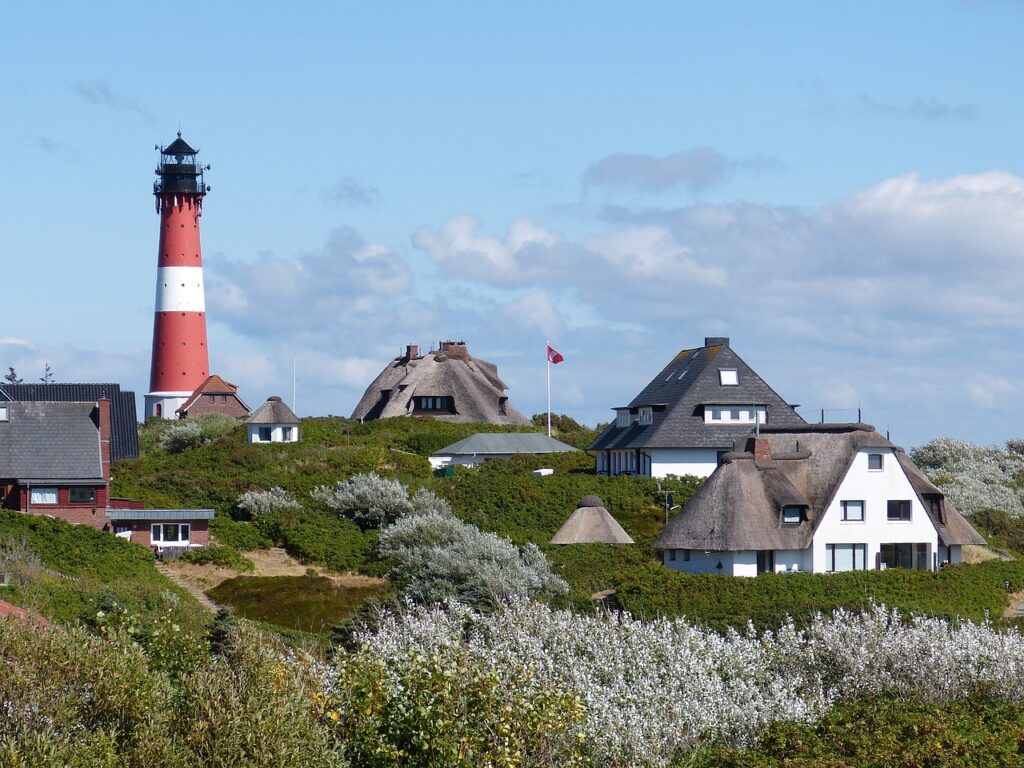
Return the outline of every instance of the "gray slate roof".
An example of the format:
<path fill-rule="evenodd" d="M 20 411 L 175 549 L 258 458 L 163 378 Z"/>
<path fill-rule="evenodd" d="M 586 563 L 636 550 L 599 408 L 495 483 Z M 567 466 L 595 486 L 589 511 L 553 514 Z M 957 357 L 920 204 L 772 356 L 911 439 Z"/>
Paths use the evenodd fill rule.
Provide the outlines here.
<path fill-rule="evenodd" d="M 9 400 L 23 402 L 94 402 L 104 398 L 111 400 L 111 461 L 139 457 L 139 450 L 135 392 L 122 391 L 119 384 L 113 383 L 26 383 L 22 384 L 3 384 L 0 388 L 0 401 Z"/>
<path fill-rule="evenodd" d="M 414 409 L 413 398 L 423 396 L 454 397 L 455 413 L 438 412 L 422 413 L 434 419 L 461 423 L 528 424 L 529 420 L 509 403 L 505 395 L 506 384 L 499 378 L 495 364 L 469 355 L 467 350 L 464 358 L 435 351 L 411 358 L 398 357 L 388 364 L 366 390 L 352 414 L 352 419 L 367 420 L 411 415 Z M 504 414 L 501 405 L 504 400 Z"/>
<path fill-rule="evenodd" d="M 588 496 L 583 498 L 575 511 L 550 541 L 551 544 L 562 545 L 592 543 L 619 544 L 633 544 L 634 541 L 611 515 L 598 497 Z"/>
<path fill-rule="evenodd" d="M 298 425 L 300 420 L 289 407 L 277 396 L 272 396 L 248 418 L 248 424 L 275 424 Z"/>
<path fill-rule="evenodd" d="M 8 421 L 0 421 L 0 478 L 22 481 L 42 482 L 46 481 L 71 483 L 85 481 L 103 483 L 97 406 L 93 403 L 41 402 L 15 402 L 6 403 Z"/>
<path fill-rule="evenodd" d="M 577 451 L 578 449 L 544 434 L 536 433 L 477 433 L 438 450 L 434 455 L 442 456 L 492 454 L 508 455 L 519 454 L 536 454 Z"/>
<path fill-rule="evenodd" d="M 824 512 L 829 508 L 859 449 L 865 448 L 893 449 L 946 545 L 985 543 L 948 500 L 942 499 L 943 521 L 933 516 L 923 494 L 942 494 L 927 481 L 902 450 L 876 432 L 872 426 L 860 423 L 762 427 L 760 436 L 771 444 L 772 460 L 755 463 L 752 453 L 741 451 L 726 454 L 718 467 L 678 515 L 671 519 L 653 544 L 656 549 L 699 549 L 717 551 L 800 549 L 808 547 Z M 806 519 L 798 524 L 782 524 L 781 508 L 786 505 L 807 506 Z"/>
<path fill-rule="evenodd" d="M 175 521 L 212 520 L 215 516 L 215 511 L 211 509 L 194 509 L 190 510 L 164 509 L 148 510 L 128 509 L 113 509 L 107 508 L 106 513 L 112 521 L 137 520 L 168 521 Z"/>
<path fill-rule="evenodd" d="M 703 405 L 767 405 L 767 424 L 800 425 L 805 421 L 730 348 L 728 338 L 707 338 L 704 347 L 681 350 L 629 404 L 632 418 L 630 427 L 617 427 L 614 419 L 589 447 L 593 450 L 663 448 L 711 448 L 729 450 L 750 431 L 750 424 L 709 424 L 704 421 Z M 736 369 L 739 385 L 723 386 L 720 382 L 718 369 Z M 636 418 L 639 406 L 653 406 L 653 424 L 641 426 Z"/>

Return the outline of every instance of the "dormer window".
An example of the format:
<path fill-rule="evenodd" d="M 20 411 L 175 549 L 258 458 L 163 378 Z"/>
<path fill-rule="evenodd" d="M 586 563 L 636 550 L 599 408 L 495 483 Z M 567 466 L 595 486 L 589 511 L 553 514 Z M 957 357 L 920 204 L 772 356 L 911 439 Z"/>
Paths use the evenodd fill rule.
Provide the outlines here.
<path fill-rule="evenodd" d="M 725 386 L 738 386 L 738 374 L 736 369 L 719 369 L 720 385 Z"/>
<path fill-rule="evenodd" d="M 617 427 L 628 427 L 630 424 L 630 413 L 628 408 L 617 409 L 616 424 Z"/>
<path fill-rule="evenodd" d="M 782 520 L 783 524 L 799 524 L 803 517 L 803 507 L 792 505 L 787 505 L 782 507 Z"/>
<path fill-rule="evenodd" d="M 736 406 L 704 405 L 704 423 L 725 423 L 754 424 L 755 420 L 762 425 L 767 423 L 767 407 L 762 405 L 754 406 Z"/>
<path fill-rule="evenodd" d="M 415 410 L 422 411 L 454 411 L 454 398 L 450 397 L 423 396 L 413 398 Z"/>
<path fill-rule="evenodd" d="M 644 406 L 639 408 L 639 424 L 643 426 L 650 425 L 653 423 L 653 408 L 650 406 Z"/>

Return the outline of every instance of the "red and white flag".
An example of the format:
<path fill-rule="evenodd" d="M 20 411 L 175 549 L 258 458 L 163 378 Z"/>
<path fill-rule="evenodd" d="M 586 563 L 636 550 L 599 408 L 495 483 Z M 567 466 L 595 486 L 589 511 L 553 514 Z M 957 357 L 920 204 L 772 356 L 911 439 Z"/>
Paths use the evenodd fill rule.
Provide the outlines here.
<path fill-rule="evenodd" d="M 548 344 L 547 347 L 547 361 L 552 364 L 557 364 L 564 361 L 564 356 Z"/>

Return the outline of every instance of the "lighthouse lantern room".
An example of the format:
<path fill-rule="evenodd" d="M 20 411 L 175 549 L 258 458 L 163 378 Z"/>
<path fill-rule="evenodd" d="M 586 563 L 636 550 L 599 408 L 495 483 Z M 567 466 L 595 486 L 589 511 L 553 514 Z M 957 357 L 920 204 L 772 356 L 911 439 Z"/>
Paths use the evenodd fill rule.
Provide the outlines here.
<path fill-rule="evenodd" d="M 197 161 L 198 152 L 185 141 L 179 131 L 175 140 L 167 147 L 158 147 L 160 158 L 153 190 L 160 221 L 160 229 L 150 385 L 145 401 L 145 417 L 175 418 L 177 409 L 209 375 L 204 288 L 199 225 L 204 197 L 209 190 L 204 181 L 204 166 Z"/>

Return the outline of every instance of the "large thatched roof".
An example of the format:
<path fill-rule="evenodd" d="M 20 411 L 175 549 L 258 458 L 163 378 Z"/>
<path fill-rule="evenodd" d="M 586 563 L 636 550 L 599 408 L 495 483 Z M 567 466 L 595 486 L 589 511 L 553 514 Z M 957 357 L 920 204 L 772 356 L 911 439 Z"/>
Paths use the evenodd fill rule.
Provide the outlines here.
<path fill-rule="evenodd" d="M 509 403 L 505 391 L 507 387 L 499 377 L 495 364 L 471 356 L 464 342 L 440 342 L 438 350 L 420 355 L 416 347 L 410 347 L 406 354 L 391 361 L 369 386 L 353 412 L 352 418 L 362 420 L 414 415 L 422 415 L 445 421 L 502 424 L 528 424 L 529 420 Z M 423 408 L 424 398 L 431 398 L 432 408 Z"/>
<path fill-rule="evenodd" d="M 597 496 L 588 496 L 583 498 L 575 511 L 551 540 L 551 544 L 561 545 L 591 543 L 622 544 L 634 544 L 633 540 L 611 515 Z"/>
<path fill-rule="evenodd" d="M 985 543 L 980 536 L 899 448 L 865 424 L 827 424 L 763 427 L 760 438 L 770 444 L 771 460 L 756 462 L 752 452 L 735 452 L 724 455 L 723 462 L 654 542 L 657 549 L 699 549 L 715 551 L 802 549 L 808 547 L 824 512 L 829 508 L 859 449 L 865 448 L 892 449 L 945 544 L 950 545 Z M 800 524 L 783 524 L 782 507 L 792 505 L 806 509 Z M 938 502 L 936 509 L 929 503 L 933 498 Z"/>

